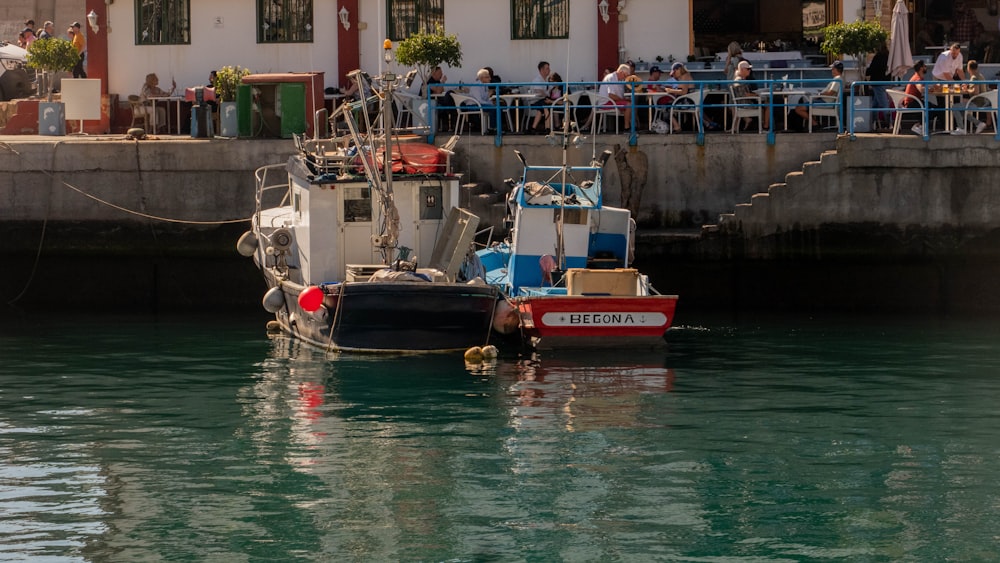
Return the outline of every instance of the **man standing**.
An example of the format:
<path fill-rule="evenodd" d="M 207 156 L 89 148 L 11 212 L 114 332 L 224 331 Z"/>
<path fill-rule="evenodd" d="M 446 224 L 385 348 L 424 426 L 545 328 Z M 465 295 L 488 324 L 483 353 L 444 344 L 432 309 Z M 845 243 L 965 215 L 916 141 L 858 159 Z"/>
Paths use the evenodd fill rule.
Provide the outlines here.
<path fill-rule="evenodd" d="M 43 24 L 43 29 L 38 35 L 38 39 L 46 39 L 54 37 L 54 23 L 51 21 L 45 21 Z"/>
<path fill-rule="evenodd" d="M 83 67 L 86 50 L 86 41 L 84 37 L 85 33 L 82 31 L 80 22 L 74 22 L 71 26 L 75 31 L 72 37 L 72 42 L 78 53 L 79 58 L 73 69 L 73 78 L 87 78 L 87 75 Z"/>
<path fill-rule="evenodd" d="M 939 55 L 931 72 L 933 79 L 942 81 L 965 80 L 963 58 L 959 43 L 952 43 L 948 49 Z"/>

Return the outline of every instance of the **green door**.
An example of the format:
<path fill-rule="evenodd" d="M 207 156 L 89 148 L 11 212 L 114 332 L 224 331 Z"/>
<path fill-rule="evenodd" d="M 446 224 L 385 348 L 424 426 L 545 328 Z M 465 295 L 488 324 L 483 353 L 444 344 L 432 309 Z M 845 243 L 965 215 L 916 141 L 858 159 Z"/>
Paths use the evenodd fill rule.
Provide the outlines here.
<path fill-rule="evenodd" d="M 281 124 L 281 136 L 288 139 L 294 134 L 301 134 L 306 131 L 305 106 L 305 83 L 280 83 L 276 105 L 276 112 L 280 112 Z"/>
<path fill-rule="evenodd" d="M 252 136 L 253 130 L 253 104 L 252 87 L 248 84 L 242 84 L 237 87 L 236 97 L 237 109 L 237 128 L 239 137 L 248 137 Z"/>

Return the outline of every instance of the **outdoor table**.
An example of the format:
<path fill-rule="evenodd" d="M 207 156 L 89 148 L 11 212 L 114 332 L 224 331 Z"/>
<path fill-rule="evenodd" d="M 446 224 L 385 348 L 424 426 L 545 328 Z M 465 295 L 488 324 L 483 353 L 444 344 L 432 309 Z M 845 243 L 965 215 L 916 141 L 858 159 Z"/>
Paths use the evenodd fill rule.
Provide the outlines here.
<path fill-rule="evenodd" d="M 945 131 L 950 133 L 955 129 L 954 120 L 954 108 L 956 99 L 961 106 L 961 102 L 964 92 L 960 85 L 951 85 L 948 92 L 944 92 L 943 89 L 935 89 L 930 92 L 937 98 L 939 107 L 943 107 L 945 111 Z"/>
<path fill-rule="evenodd" d="M 499 98 L 514 108 L 515 114 L 515 132 L 521 132 L 520 110 L 522 105 L 531 105 L 532 102 L 542 99 L 544 97 L 536 93 L 513 93 L 509 94 L 501 94 Z"/>
<path fill-rule="evenodd" d="M 790 105 L 800 98 L 806 98 L 818 94 L 819 90 L 792 89 L 794 90 L 777 90 L 773 92 L 775 98 L 783 98 L 780 105 L 775 104 L 774 109 L 782 111 L 783 115 L 783 130 L 788 130 L 788 113 L 796 106 Z M 767 100 L 771 93 L 766 90 L 762 90 L 759 92 L 764 103 L 768 103 Z"/>
<path fill-rule="evenodd" d="M 175 104 L 176 122 L 176 134 L 181 134 L 181 102 L 185 101 L 185 96 L 164 96 L 160 97 L 149 97 L 148 99 L 152 105 L 151 117 L 152 127 L 154 135 L 158 128 L 156 121 L 156 107 L 158 103 L 164 103 L 166 108 L 167 134 L 171 132 L 170 107 L 171 103 Z"/>

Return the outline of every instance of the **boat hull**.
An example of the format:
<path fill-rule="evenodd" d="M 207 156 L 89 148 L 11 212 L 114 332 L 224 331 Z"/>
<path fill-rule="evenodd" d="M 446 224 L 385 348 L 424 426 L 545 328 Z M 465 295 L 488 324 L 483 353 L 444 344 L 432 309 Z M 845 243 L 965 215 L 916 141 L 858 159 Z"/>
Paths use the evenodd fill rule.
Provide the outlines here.
<path fill-rule="evenodd" d="M 497 299 L 497 290 L 489 286 L 452 283 L 362 282 L 337 284 L 328 288 L 321 308 L 313 313 L 299 307 L 298 296 L 306 287 L 286 281 L 278 284 L 284 294 L 285 306 L 276 313 L 276 319 L 284 332 L 327 350 L 370 353 L 414 353 L 463 351 L 473 346 L 482 346 L 488 341 L 493 312 Z"/>
<path fill-rule="evenodd" d="M 673 295 L 629 296 L 558 296 L 529 296 L 516 298 L 515 302 L 520 316 L 522 334 L 531 339 L 536 348 L 546 349 L 567 348 L 642 348 L 665 346 L 664 334 L 672 323 L 678 297 Z"/>

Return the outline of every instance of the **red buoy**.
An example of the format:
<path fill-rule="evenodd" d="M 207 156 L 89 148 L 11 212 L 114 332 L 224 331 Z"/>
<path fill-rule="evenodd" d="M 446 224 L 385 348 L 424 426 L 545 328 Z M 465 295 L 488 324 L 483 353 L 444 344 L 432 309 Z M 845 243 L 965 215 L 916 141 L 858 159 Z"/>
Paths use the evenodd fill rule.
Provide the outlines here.
<path fill-rule="evenodd" d="M 311 312 L 317 311 L 323 302 L 324 294 L 321 288 L 317 286 L 310 286 L 302 291 L 298 298 L 299 305 L 304 311 Z"/>

